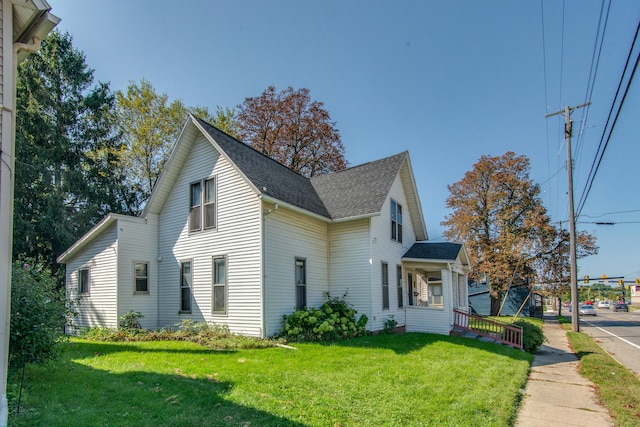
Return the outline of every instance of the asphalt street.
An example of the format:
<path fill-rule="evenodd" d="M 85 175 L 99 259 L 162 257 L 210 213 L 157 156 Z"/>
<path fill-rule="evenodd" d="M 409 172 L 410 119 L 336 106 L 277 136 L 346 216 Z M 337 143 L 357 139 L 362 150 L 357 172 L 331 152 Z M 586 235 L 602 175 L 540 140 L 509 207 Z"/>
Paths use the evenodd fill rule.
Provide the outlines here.
<path fill-rule="evenodd" d="M 581 316 L 580 327 L 580 331 L 589 335 L 606 351 L 620 363 L 625 366 L 640 377 L 640 312 L 614 312 L 609 309 L 597 309 L 597 317 Z"/>

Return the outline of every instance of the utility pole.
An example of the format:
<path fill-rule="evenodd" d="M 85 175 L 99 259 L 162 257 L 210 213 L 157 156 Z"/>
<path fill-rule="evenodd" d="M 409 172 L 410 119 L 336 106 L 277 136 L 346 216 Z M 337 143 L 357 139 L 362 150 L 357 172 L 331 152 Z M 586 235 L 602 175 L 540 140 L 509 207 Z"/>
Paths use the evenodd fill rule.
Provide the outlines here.
<path fill-rule="evenodd" d="M 572 173 L 573 169 L 571 148 L 572 122 L 569 115 L 576 109 L 588 106 L 591 102 L 573 107 L 568 106 L 563 110 L 545 115 L 545 119 L 565 112 L 565 136 L 567 148 L 568 195 L 569 213 L 570 249 L 570 271 L 571 292 L 572 298 L 571 302 L 572 310 L 572 331 L 579 332 L 579 308 L 577 280 L 576 238 L 575 217 L 573 186 L 573 178 Z"/>

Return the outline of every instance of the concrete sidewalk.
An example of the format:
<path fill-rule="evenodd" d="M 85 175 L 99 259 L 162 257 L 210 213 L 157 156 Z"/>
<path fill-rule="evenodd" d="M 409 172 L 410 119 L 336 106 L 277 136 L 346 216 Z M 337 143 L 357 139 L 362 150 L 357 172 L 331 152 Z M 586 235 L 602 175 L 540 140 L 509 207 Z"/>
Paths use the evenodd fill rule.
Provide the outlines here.
<path fill-rule="evenodd" d="M 535 355 L 525 390 L 525 395 L 521 404 L 515 426 L 520 427 L 579 426 L 583 427 L 592 426 L 614 426 L 613 422 L 606 408 L 598 403 L 592 382 L 582 377 L 578 372 L 578 358 L 569 348 L 566 332 L 560 325 L 555 314 L 545 313 L 543 331 L 547 341 Z"/>

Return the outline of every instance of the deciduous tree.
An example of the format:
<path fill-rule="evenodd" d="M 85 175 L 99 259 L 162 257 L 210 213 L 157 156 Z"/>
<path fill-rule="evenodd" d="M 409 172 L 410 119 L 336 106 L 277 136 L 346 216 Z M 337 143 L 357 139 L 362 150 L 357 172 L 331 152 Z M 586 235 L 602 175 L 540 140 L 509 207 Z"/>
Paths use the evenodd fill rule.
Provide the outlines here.
<path fill-rule="evenodd" d="M 121 155 L 122 162 L 128 171 L 127 178 L 128 185 L 136 196 L 136 202 L 135 211 L 140 212 L 150 195 L 173 145 L 177 139 L 187 116 L 187 109 L 179 99 L 169 103 L 167 94 L 158 94 L 149 81 L 142 79 L 139 84 L 131 82 L 126 92 L 118 91 L 116 95 L 118 120 L 124 136 L 125 145 Z"/>
<path fill-rule="evenodd" d="M 344 154 L 344 149 L 339 133 L 324 106 L 322 102 L 312 101 L 306 88 L 296 90 L 290 87 L 278 93 L 271 85 L 260 96 L 248 98 L 238 107 L 237 121 L 238 125 L 238 136 L 252 147 L 297 172 L 308 177 L 344 169 L 347 165 Z"/>
<path fill-rule="evenodd" d="M 486 278 L 490 285 L 490 292 L 492 303 L 491 314 L 496 314 L 499 310 L 501 293 L 513 284 L 531 284 L 535 276 L 535 268 L 534 261 L 544 247 L 540 237 L 548 234 L 551 229 L 546 211 L 539 196 L 539 186 L 529 178 L 529 159 L 525 156 L 518 156 L 512 152 L 508 152 L 501 156 L 482 156 L 472 169 L 458 182 L 448 187 L 450 194 L 445 205 L 452 210 L 443 223 L 446 228 L 445 235 L 448 239 L 464 242 L 468 249 L 476 278 Z"/>
<path fill-rule="evenodd" d="M 536 267 L 538 282 L 544 284 L 550 296 L 557 298 L 561 297 L 570 290 L 570 236 L 569 231 L 561 228 L 552 227 L 547 235 L 541 237 L 543 244 L 543 248 L 535 263 Z M 595 236 L 585 231 L 579 231 L 576 236 L 576 255 L 577 259 L 598 253 L 598 248 Z"/>
<path fill-rule="evenodd" d="M 117 91 L 117 108 L 118 118 L 125 142 L 121 155 L 121 161 L 127 172 L 127 183 L 135 197 L 135 212 L 141 212 L 152 191 L 166 161 L 184 125 L 188 112 L 235 136 L 234 109 L 217 107 L 215 112 L 212 116 L 206 107 L 186 107 L 179 98 L 170 102 L 168 94 L 158 94 L 148 80 L 142 79 L 139 83 L 131 82 L 126 92 Z"/>

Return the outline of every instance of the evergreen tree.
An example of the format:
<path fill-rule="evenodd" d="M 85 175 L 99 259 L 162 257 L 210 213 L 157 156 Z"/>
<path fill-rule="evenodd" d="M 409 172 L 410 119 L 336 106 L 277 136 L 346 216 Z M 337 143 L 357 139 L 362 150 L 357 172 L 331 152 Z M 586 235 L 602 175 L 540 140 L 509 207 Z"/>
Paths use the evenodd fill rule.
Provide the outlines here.
<path fill-rule="evenodd" d="M 87 66 L 84 54 L 73 47 L 71 35 L 54 31 L 44 40 L 38 53 L 30 56 L 19 66 L 17 80 L 16 125 L 16 171 L 14 209 L 14 258 L 27 256 L 45 262 L 55 272 L 57 268 L 56 258 L 73 243 L 108 213 L 131 213 L 131 194 L 123 184 L 123 170 L 119 163 L 121 140 L 116 124 L 115 99 L 106 82 L 93 85 L 93 70 Z"/>

